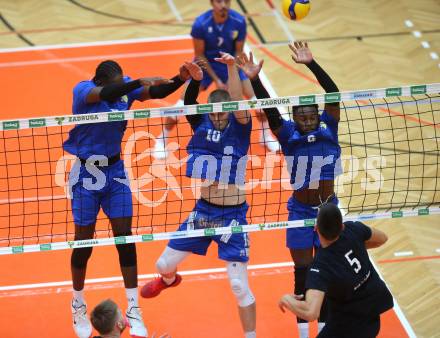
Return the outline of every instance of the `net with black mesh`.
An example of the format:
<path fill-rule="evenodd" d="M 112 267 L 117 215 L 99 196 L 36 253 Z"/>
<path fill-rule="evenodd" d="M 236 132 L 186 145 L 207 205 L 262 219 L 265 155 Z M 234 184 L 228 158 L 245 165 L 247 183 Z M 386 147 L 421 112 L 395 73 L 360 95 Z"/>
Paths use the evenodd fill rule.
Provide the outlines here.
<path fill-rule="evenodd" d="M 179 108 L 161 108 L 69 116 L 0 121 L 0 253 L 4 254 L 70 248 L 80 245 L 105 245 L 120 241 L 147 241 L 174 238 L 179 225 L 187 218 L 200 194 L 201 181 L 186 177 L 187 146 L 192 134 L 190 126 L 183 117 L 179 117 L 177 127 L 167 140 L 167 155 L 164 159 L 152 156 L 156 138 L 163 130 L 166 116 L 238 110 L 319 103 L 341 101 L 341 120 L 339 124 L 339 140 L 342 150 L 341 162 L 343 171 L 337 178 L 335 188 L 341 207 L 347 214 L 346 218 L 363 219 L 413 216 L 438 213 L 440 198 L 439 160 L 440 110 L 440 84 L 410 86 L 320 95 L 295 96 L 281 98 L 187 106 Z M 71 209 L 71 188 L 68 183 L 68 175 L 75 166 L 81 166 L 76 157 L 63 151 L 63 143 L 75 124 L 108 123 L 127 120 L 127 127 L 123 141 L 121 154 L 129 179 L 125 184 L 130 187 L 133 199 L 133 237 L 113 239 L 108 217 L 101 210 L 98 216 L 95 240 L 82 243 L 73 242 L 74 224 Z M 313 225 L 313 220 L 287 222 L 286 202 L 293 192 L 285 158 L 280 152 L 269 152 L 260 141 L 261 123 L 254 119 L 251 137 L 251 146 L 248 154 L 245 186 L 249 208 L 247 215 L 248 226 L 239 225 L 226 229 L 207 229 L 184 232 L 186 237 L 245 231 L 256 231 L 296 226 Z"/>

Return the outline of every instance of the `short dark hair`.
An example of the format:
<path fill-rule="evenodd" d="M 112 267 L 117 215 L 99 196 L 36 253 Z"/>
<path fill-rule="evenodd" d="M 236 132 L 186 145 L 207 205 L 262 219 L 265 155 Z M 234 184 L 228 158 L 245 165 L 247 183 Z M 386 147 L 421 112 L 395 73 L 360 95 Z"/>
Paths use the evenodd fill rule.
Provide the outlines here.
<path fill-rule="evenodd" d="M 110 299 L 108 299 L 103 301 L 95 307 L 92 311 L 90 315 L 90 319 L 93 326 L 101 335 L 108 334 L 113 330 L 118 319 L 118 307 L 116 303 Z"/>
<path fill-rule="evenodd" d="M 340 234 L 342 230 L 342 215 L 340 209 L 335 204 L 331 203 L 325 203 L 320 206 L 317 218 L 317 227 L 320 233 L 325 239 L 329 240 L 333 240 L 337 238 Z"/>
<path fill-rule="evenodd" d="M 101 84 L 108 81 L 112 79 L 116 76 L 118 75 L 122 75 L 123 73 L 121 66 L 116 62 L 112 60 L 107 60 L 102 62 L 96 67 L 95 74 L 93 81 L 96 84 Z"/>
<path fill-rule="evenodd" d="M 223 89 L 216 89 L 209 94 L 208 101 L 210 103 L 222 102 L 231 101 L 231 97 L 228 91 Z"/>
<path fill-rule="evenodd" d="M 290 111 L 292 116 L 298 113 L 298 109 L 302 107 L 311 107 L 316 108 L 317 114 L 319 111 L 319 105 L 317 104 L 314 104 L 310 105 L 306 105 L 294 106 L 290 107 L 289 111 Z"/>

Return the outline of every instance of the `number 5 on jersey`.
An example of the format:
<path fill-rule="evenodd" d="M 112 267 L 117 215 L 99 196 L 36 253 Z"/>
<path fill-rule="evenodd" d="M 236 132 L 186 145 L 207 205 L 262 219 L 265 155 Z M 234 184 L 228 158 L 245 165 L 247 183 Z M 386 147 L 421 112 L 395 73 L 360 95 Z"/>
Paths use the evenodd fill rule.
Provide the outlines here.
<path fill-rule="evenodd" d="M 351 259 L 350 256 L 353 252 L 352 249 L 345 254 L 345 257 L 351 266 L 354 266 L 354 270 L 356 274 L 357 273 L 361 270 L 361 265 L 358 259 L 354 257 L 354 258 Z"/>

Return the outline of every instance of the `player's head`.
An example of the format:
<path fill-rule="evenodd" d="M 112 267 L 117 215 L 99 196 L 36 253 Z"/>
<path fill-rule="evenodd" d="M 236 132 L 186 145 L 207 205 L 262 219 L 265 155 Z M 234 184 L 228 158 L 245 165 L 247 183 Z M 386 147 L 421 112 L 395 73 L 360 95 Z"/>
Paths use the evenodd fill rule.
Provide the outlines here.
<path fill-rule="evenodd" d="M 292 118 L 298 126 L 300 133 L 307 133 L 317 129 L 319 122 L 319 114 L 318 112 L 319 108 L 317 104 L 312 105 L 296 106 L 291 107 L 291 112 Z"/>
<path fill-rule="evenodd" d="M 107 299 L 96 306 L 92 311 L 90 315 L 90 319 L 93 326 L 99 333 L 101 335 L 106 335 L 115 332 L 115 333 L 124 331 L 127 325 L 126 320 L 123 316 L 121 311 L 115 302 L 114 303 L 111 299 Z"/>
<path fill-rule="evenodd" d="M 231 97 L 228 91 L 223 89 L 217 89 L 213 91 L 212 91 L 208 97 L 208 103 L 212 103 L 223 102 L 231 101 Z M 224 129 L 227 125 L 229 113 L 227 112 L 223 112 L 221 113 L 209 113 L 209 116 L 215 127 L 220 130 Z"/>
<path fill-rule="evenodd" d="M 119 83 L 123 81 L 123 73 L 122 69 L 118 63 L 112 60 L 107 60 L 102 62 L 97 66 L 93 80 L 94 83 L 99 86 L 103 86 L 116 83 Z"/>
<path fill-rule="evenodd" d="M 226 19 L 228 15 L 229 10 L 231 5 L 231 0 L 210 0 L 211 4 L 213 8 L 214 14 L 215 14 L 220 17 Z"/>
<path fill-rule="evenodd" d="M 337 239 L 343 229 L 342 215 L 339 209 L 336 204 L 330 203 L 325 203 L 320 206 L 317 218 L 317 225 L 316 223 L 317 230 L 320 236 L 329 241 Z"/>

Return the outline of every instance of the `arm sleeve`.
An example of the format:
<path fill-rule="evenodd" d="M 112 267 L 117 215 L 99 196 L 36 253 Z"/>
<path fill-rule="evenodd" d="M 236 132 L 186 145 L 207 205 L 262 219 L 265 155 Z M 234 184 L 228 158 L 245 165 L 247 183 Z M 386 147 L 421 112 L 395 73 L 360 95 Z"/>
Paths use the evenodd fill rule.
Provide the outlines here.
<path fill-rule="evenodd" d="M 198 22 L 197 18 L 193 24 L 191 32 L 191 36 L 194 38 L 203 40 L 204 38 L 203 26 Z"/>
<path fill-rule="evenodd" d="M 327 292 L 328 288 L 328 282 L 326 276 L 326 271 L 321 268 L 316 264 L 312 264 L 307 274 L 306 283 L 305 288 L 306 286 L 306 290 L 311 289 L 319 290 L 320 291 Z"/>
<path fill-rule="evenodd" d="M 264 108 L 263 110 L 266 116 L 270 127 L 272 131 L 274 131 L 281 127 L 283 123 L 283 120 L 277 108 Z M 270 96 L 260 80 L 259 76 L 255 77 L 257 78 L 251 80 L 251 83 L 256 96 L 258 99 L 265 98 L 269 98 Z"/>
<path fill-rule="evenodd" d="M 87 97 L 91 90 L 97 86 L 92 82 L 90 81 L 83 81 L 85 82 L 81 82 L 74 88 L 73 93 L 73 101 L 77 103 L 75 104 L 83 105 L 87 104 Z"/>
<path fill-rule="evenodd" d="M 199 91 L 200 85 L 200 81 L 197 81 L 192 79 L 189 84 L 185 92 L 184 100 L 184 104 L 187 105 L 198 104 L 197 99 Z M 193 130 L 201 123 L 203 116 L 201 115 L 186 115 L 187 120 L 190 124 Z"/>
<path fill-rule="evenodd" d="M 176 76 L 172 78 L 172 83 L 158 85 L 149 87 L 149 90 L 150 98 L 155 99 L 160 98 L 164 98 L 169 95 L 171 94 L 181 87 L 184 83 L 184 81 L 180 79 L 179 75 L 176 75 Z"/>
<path fill-rule="evenodd" d="M 360 222 L 353 222 L 349 225 L 352 230 L 358 239 L 364 242 L 370 239 L 372 235 L 372 233 L 371 228 Z"/>
<path fill-rule="evenodd" d="M 135 80 L 125 83 L 108 85 L 103 87 L 99 94 L 101 100 L 108 101 L 112 102 L 134 90 L 141 87 L 142 86 L 139 80 Z"/>
<path fill-rule="evenodd" d="M 330 77 L 321 67 L 314 59 L 310 64 L 307 64 L 307 67 L 311 70 L 322 87 L 327 93 L 338 92 L 339 92 L 339 89 Z"/>

